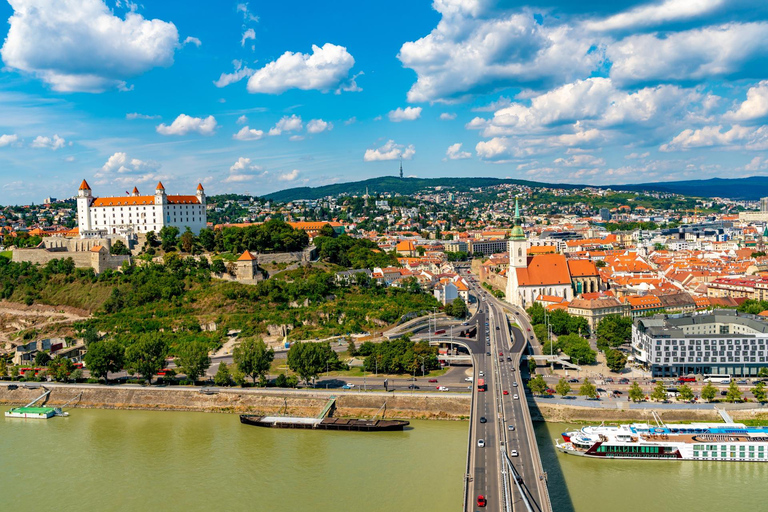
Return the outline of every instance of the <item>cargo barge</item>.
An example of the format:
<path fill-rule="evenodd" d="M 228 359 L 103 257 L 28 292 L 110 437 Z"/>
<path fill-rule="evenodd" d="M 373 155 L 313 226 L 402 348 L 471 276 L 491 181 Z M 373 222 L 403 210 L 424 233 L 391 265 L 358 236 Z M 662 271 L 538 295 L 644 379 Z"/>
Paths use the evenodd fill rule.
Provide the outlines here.
<path fill-rule="evenodd" d="M 383 431 L 402 431 L 410 422 L 402 420 L 374 420 L 331 418 L 313 418 L 270 416 L 240 415 L 240 420 L 243 424 L 262 427 L 275 428 L 307 429 L 368 432 Z"/>

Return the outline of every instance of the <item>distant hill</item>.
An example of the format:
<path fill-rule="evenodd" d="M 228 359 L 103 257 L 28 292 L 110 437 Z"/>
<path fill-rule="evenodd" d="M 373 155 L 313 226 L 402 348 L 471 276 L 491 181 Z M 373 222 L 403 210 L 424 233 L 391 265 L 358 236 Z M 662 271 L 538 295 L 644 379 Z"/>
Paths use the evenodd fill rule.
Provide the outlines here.
<path fill-rule="evenodd" d="M 293 188 L 275 192 L 264 196 L 265 199 L 284 202 L 300 199 L 317 199 L 328 196 L 349 195 L 362 195 L 368 190 L 369 194 L 382 193 L 397 193 L 408 195 L 421 191 L 429 187 L 450 187 L 460 192 L 475 187 L 484 187 L 502 184 L 517 184 L 538 187 L 565 188 L 580 188 L 586 185 L 548 183 L 511 179 L 485 178 L 402 178 L 387 176 L 362 181 L 341 183 L 317 187 L 305 187 Z M 701 197 L 724 197 L 743 200 L 756 200 L 762 197 L 768 197 L 768 176 L 756 176 L 745 178 L 717 178 L 705 180 L 696 180 L 617 185 L 605 185 L 598 187 L 634 191 L 659 191 Z"/>

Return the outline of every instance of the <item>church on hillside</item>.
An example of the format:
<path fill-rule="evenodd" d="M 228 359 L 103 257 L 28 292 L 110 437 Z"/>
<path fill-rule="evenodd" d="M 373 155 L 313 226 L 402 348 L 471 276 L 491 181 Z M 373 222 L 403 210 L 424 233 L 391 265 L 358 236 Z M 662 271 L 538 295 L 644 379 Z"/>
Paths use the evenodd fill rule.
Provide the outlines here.
<path fill-rule="evenodd" d="M 524 232 L 518 204 L 516 199 L 514 226 L 508 243 L 509 267 L 506 291 L 506 300 L 512 304 L 526 308 L 533 304 L 540 297 L 558 297 L 568 302 L 581 293 L 597 292 L 599 288 L 599 274 L 593 262 L 589 260 L 567 260 L 563 254 L 546 254 L 528 255 L 528 241 Z"/>

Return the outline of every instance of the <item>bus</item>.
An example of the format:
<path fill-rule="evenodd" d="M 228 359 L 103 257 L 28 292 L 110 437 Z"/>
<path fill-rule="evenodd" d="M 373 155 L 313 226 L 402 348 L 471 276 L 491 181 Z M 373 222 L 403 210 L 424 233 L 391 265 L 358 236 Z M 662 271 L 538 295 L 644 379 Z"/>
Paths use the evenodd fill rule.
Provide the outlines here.
<path fill-rule="evenodd" d="M 478 392 L 483 392 L 487 391 L 487 385 L 484 379 L 483 378 L 479 378 L 481 379 L 478 379 L 478 385 L 477 383 L 478 388 Z"/>
<path fill-rule="evenodd" d="M 704 382 L 718 383 L 723 384 L 730 384 L 731 380 L 731 376 L 727 374 L 704 374 L 703 379 Z"/>

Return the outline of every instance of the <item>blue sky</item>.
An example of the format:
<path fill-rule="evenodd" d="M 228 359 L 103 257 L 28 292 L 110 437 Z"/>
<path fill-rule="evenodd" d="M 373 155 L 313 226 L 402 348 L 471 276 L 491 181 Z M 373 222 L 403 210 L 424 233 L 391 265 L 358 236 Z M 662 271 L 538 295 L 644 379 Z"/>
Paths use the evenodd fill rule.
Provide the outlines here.
<path fill-rule="evenodd" d="M 89 180 L 96 195 L 122 194 L 134 186 L 149 193 L 160 179 L 171 193 L 191 192 L 200 180 L 208 193 L 245 192 L 258 195 L 293 186 L 314 186 L 396 173 L 402 157 L 406 174 L 421 177 L 456 176 L 498 176 L 553 182 L 602 184 L 759 175 L 768 170 L 768 2 L 755 0 L 567 1 L 391 0 L 383 4 L 355 1 L 220 1 L 10 0 L 0 5 L 3 68 L 0 77 L 0 205 L 72 196 L 82 178 Z"/>

